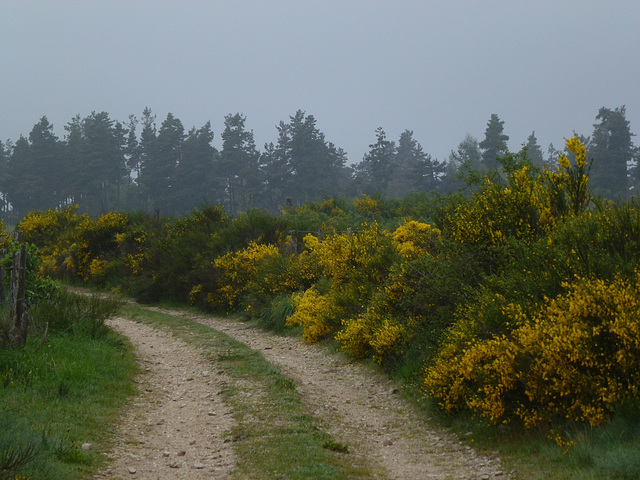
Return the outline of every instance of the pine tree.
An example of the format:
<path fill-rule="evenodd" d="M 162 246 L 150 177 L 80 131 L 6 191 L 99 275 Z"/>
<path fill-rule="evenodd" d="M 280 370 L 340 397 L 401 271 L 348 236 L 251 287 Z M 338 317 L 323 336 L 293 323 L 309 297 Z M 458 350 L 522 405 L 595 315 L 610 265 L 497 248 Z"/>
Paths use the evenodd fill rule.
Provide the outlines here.
<path fill-rule="evenodd" d="M 58 138 L 53 132 L 53 126 L 48 120 L 44 115 L 29 133 L 30 153 L 30 160 L 28 165 L 24 165 L 24 169 L 21 176 L 18 180 L 29 192 L 29 209 L 44 209 L 55 208 L 59 206 L 61 185 L 64 179 L 60 174 L 60 168 L 62 153 L 62 146 Z"/>
<path fill-rule="evenodd" d="M 509 136 L 503 133 L 504 127 L 504 121 L 500 120 L 497 114 L 491 114 L 490 120 L 488 121 L 484 139 L 479 144 L 479 146 L 482 150 L 482 160 L 486 169 L 496 169 L 498 164 L 496 159 L 508 152 L 507 141 L 509 140 Z"/>
<path fill-rule="evenodd" d="M 223 202 L 228 212 L 234 215 L 239 211 L 246 212 L 250 207 L 254 206 L 262 184 L 260 165 L 260 154 L 256 147 L 252 131 L 247 131 L 245 127 L 246 117 L 240 113 L 225 115 L 225 128 L 222 134 L 223 145 L 216 170 L 221 182 L 221 190 Z"/>
<path fill-rule="evenodd" d="M 154 211 L 165 214 L 173 213 L 174 191 L 173 183 L 176 169 L 181 157 L 185 137 L 184 128 L 180 120 L 169 113 L 161 125 L 156 137 L 150 112 L 143 119 L 143 136 L 141 140 L 143 148 L 143 157 L 140 180 L 142 184 L 150 206 Z"/>
<path fill-rule="evenodd" d="M 544 164 L 544 155 L 535 135 L 535 131 L 534 130 L 527 139 L 527 143 L 525 144 L 526 154 L 528 159 L 533 165 L 541 168 Z"/>
<path fill-rule="evenodd" d="M 9 148 L 11 148 L 0 140 L 0 211 L 4 218 L 8 212 L 7 187 L 8 181 Z"/>
<path fill-rule="evenodd" d="M 628 167 L 634 159 L 636 150 L 632 142 L 632 134 L 630 130 L 630 123 L 626 118 L 626 107 L 622 106 L 613 110 L 604 107 L 600 108 L 596 119 L 599 123 L 594 124 L 594 130 L 588 148 L 588 156 L 593 159 L 590 178 L 590 187 L 593 193 L 610 199 L 627 197 L 629 193 L 627 173 Z"/>
<path fill-rule="evenodd" d="M 401 198 L 405 196 L 412 191 L 420 191 L 425 192 L 437 190 L 441 182 L 441 178 L 444 173 L 444 163 L 433 159 L 430 155 L 424 152 L 423 148 L 419 142 L 413 138 L 413 131 L 409 130 L 405 130 L 399 137 L 395 158 L 395 168 L 396 170 L 391 183 L 391 196 Z"/>
<path fill-rule="evenodd" d="M 356 167 L 356 180 L 358 187 L 359 193 L 370 194 L 379 193 L 385 195 L 390 194 L 389 190 L 390 182 L 395 170 L 395 160 L 396 151 L 395 142 L 387 140 L 385 132 L 382 127 L 376 128 L 376 143 L 369 145 L 370 151 L 365 154 L 363 159 Z"/>
<path fill-rule="evenodd" d="M 75 166 L 76 174 L 80 180 L 81 208 L 94 215 L 120 209 L 120 187 L 122 180 L 129 175 L 125 163 L 126 131 L 120 123 L 110 118 L 107 112 L 93 112 L 82 121 L 83 140 L 81 151 L 81 162 Z"/>
<path fill-rule="evenodd" d="M 446 193 L 458 190 L 465 186 L 465 182 L 459 178 L 461 172 L 470 170 L 479 171 L 483 169 L 482 160 L 482 154 L 480 149 L 478 140 L 469 134 L 466 134 L 464 140 L 458 144 L 457 149 L 450 152 L 447 163 L 444 168 L 444 173 L 441 190 Z"/>

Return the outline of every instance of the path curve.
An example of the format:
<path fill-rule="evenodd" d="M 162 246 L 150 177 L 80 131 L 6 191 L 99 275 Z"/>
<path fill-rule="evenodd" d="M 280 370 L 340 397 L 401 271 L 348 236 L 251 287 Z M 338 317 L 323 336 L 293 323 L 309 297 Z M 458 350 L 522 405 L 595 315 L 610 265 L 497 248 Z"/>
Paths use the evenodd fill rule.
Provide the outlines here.
<path fill-rule="evenodd" d="M 139 385 L 140 395 L 134 399 L 132 406 L 122 421 L 115 448 L 106 455 L 111 459 L 107 468 L 93 478 L 129 478 L 138 480 L 177 479 L 199 480 L 228 478 L 235 464 L 232 444 L 225 440 L 234 423 L 229 407 L 223 401 L 219 386 L 225 382 L 225 376 L 211 369 L 210 363 L 192 347 L 168 333 L 138 322 L 121 318 L 107 320 L 108 325 L 129 339 L 134 347 L 143 371 L 135 380 Z"/>
<path fill-rule="evenodd" d="M 376 466 L 387 474 L 384 478 L 398 480 L 437 479 L 469 479 L 488 480 L 496 478 L 508 479 L 509 475 L 503 471 L 499 457 L 481 455 L 471 448 L 462 444 L 450 433 L 429 423 L 423 413 L 416 412 L 415 408 L 399 394 L 398 387 L 389 380 L 364 365 L 350 361 L 343 355 L 331 354 L 322 346 L 305 344 L 299 339 L 279 336 L 243 322 L 158 308 L 153 309 L 165 313 L 189 318 L 222 332 L 262 353 L 266 359 L 296 383 L 297 388 L 309 410 L 322 426 L 338 442 L 348 445 L 352 454 L 366 458 L 367 463 Z"/>

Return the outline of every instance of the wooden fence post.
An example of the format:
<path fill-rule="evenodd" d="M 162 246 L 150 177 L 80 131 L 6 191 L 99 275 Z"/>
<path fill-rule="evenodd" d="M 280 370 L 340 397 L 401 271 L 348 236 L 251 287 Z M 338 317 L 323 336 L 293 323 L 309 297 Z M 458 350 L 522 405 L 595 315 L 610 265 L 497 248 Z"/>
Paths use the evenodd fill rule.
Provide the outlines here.
<path fill-rule="evenodd" d="M 11 282 L 10 293 L 11 297 L 10 304 L 10 320 L 14 330 L 13 335 L 14 341 L 19 345 L 23 345 L 26 343 L 29 318 L 28 315 L 25 295 L 26 287 L 26 266 L 27 248 L 23 243 L 18 251 L 14 252 L 13 257 L 13 267 L 11 273 Z"/>
<path fill-rule="evenodd" d="M 0 264 L 0 307 L 4 307 L 6 303 L 6 295 L 4 279 L 5 279 L 5 271 L 4 266 Z M 0 252 L 0 259 L 4 259 L 7 253 L 7 249 L 2 249 Z"/>

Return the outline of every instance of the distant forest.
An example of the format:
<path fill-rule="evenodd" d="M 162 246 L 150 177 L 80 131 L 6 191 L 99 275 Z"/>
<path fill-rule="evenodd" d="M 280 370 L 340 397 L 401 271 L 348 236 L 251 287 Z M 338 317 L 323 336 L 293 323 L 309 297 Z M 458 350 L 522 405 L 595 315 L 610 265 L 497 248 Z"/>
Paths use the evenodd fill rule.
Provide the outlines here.
<path fill-rule="evenodd" d="M 66 125 L 64 139 L 57 138 L 46 116 L 42 117 L 28 135 L 13 141 L 0 142 L 0 217 L 13 224 L 30 211 L 79 205 L 82 212 L 97 215 L 110 211 L 142 211 L 175 216 L 181 215 L 202 204 L 220 204 L 231 216 L 255 207 L 275 212 L 287 205 L 293 206 L 327 197 L 353 198 L 364 194 L 401 199 L 411 192 L 436 192 L 444 194 L 460 190 L 473 171 L 501 170 L 503 163 L 497 159 L 509 157 L 503 123 L 496 114 L 490 115 L 483 140 L 467 135 L 444 161 L 432 158 L 414 137 L 412 130 L 405 130 L 396 141 L 388 139 L 383 128 L 378 128 L 369 150 L 359 162 L 350 164 L 344 151 L 329 141 L 317 127 L 315 118 L 300 110 L 277 126 L 277 140 L 264 145 L 262 152 L 256 147 L 253 132 L 245 128 L 246 117 L 238 113 L 225 116 L 221 151 L 213 146 L 214 133 L 210 123 L 186 131 L 181 121 L 170 113 L 159 125 L 151 110 L 146 107 L 140 119 L 131 114 L 126 124 L 112 119 L 107 112 L 92 113 L 84 119 L 77 115 Z M 638 148 L 634 146 L 625 107 L 612 109 L 603 107 L 598 112 L 591 137 L 581 136 L 592 162 L 590 186 L 593 193 L 609 199 L 627 199 L 639 185 Z M 551 145 L 543 152 L 533 131 L 516 155 L 525 156 L 535 167 L 556 170 L 559 151 Z"/>

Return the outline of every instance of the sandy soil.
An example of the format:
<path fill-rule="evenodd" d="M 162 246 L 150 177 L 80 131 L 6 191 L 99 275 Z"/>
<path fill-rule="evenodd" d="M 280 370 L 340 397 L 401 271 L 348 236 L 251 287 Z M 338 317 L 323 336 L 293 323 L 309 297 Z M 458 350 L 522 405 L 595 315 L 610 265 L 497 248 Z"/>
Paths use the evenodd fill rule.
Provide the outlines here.
<path fill-rule="evenodd" d="M 304 344 L 298 339 L 280 337 L 241 322 L 173 311 L 157 309 L 167 313 L 191 318 L 222 332 L 260 352 L 294 382 L 305 403 L 321 428 L 330 433 L 335 441 L 348 445 L 352 455 L 364 458 L 385 479 L 507 479 L 510 475 L 502 469 L 500 460 L 494 456 L 485 456 L 462 444 L 451 434 L 430 424 L 427 418 L 402 397 L 397 386 L 368 367 L 349 361 L 345 356 L 328 353 L 324 347 Z M 141 379 L 143 392 L 124 423 L 121 442 L 111 455 L 115 461 L 97 478 L 182 479 L 227 478 L 235 462 L 231 443 L 223 441 L 234 422 L 218 393 L 226 378 L 212 371 L 197 351 L 169 335 L 139 323 L 116 318 L 111 324 L 130 339 L 138 351 L 146 370 Z"/>

